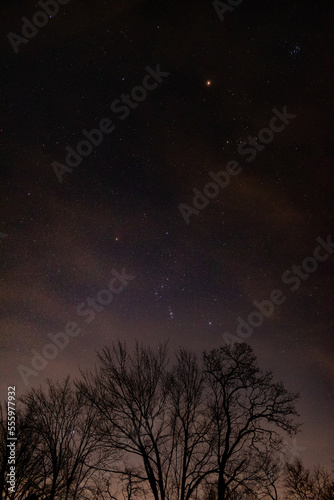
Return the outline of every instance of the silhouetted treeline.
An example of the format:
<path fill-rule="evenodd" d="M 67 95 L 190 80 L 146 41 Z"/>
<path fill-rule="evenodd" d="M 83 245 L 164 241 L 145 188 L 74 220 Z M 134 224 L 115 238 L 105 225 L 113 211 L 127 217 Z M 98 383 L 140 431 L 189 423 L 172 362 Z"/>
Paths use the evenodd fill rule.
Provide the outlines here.
<path fill-rule="evenodd" d="M 200 362 L 192 352 L 181 349 L 176 353 L 176 362 L 171 366 L 165 344 L 155 351 L 138 343 L 131 353 L 123 342 L 99 352 L 95 371 L 84 372 L 79 380 L 58 382 L 48 381 L 47 388 L 32 389 L 20 399 L 20 408 L 17 415 L 16 493 L 9 496 L 6 484 L 7 463 L 6 416 L 1 407 L 1 440 L 0 485 L 3 498 L 23 499 L 102 500 L 108 499 L 125 500 L 153 499 L 158 500 L 253 500 L 257 499 L 334 500 L 334 479 L 323 469 L 307 470 L 299 460 L 282 468 L 281 456 L 284 436 L 293 436 L 299 428 L 295 406 L 298 395 L 287 391 L 282 384 L 274 382 L 272 372 L 260 370 L 251 348 L 246 344 L 236 344 L 204 353 Z M 279 494 L 283 486 L 285 490 L 284 497 Z"/>

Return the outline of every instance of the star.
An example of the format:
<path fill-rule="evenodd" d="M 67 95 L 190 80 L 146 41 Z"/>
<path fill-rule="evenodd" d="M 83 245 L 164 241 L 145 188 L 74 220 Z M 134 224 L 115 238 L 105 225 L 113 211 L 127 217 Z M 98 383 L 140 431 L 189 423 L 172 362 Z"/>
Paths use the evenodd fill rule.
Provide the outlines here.
<path fill-rule="evenodd" d="M 290 50 L 289 54 L 291 58 L 296 59 L 296 58 L 299 54 L 301 50 L 301 47 L 297 44 L 290 49 Z"/>
<path fill-rule="evenodd" d="M 168 307 L 169 313 L 169 319 L 174 319 L 173 310 L 172 312 L 171 306 Z"/>

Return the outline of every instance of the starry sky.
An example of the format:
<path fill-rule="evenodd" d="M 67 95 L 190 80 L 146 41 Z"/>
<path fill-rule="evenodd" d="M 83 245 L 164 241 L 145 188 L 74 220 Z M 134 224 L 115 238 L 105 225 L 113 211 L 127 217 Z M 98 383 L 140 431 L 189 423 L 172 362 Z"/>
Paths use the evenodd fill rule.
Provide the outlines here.
<path fill-rule="evenodd" d="M 328 0 L 245 0 L 220 16 L 211 1 L 141 0 L 70 0 L 60 5 L 58 14 L 34 19 L 44 25 L 23 42 L 23 17 L 31 21 L 40 7 L 31 0 L 3 0 L 1 7 L 1 143 L 0 292 L 1 296 L 0 343 L 0 397 L 4 400 L 8 386 L 16 385 L 17 396 L 50 377 L 56 379 L 94 365 L 96 351 L 120 338 L 132 346 L 135 338 L 153 346 L 168 339 L 171 353 L 181 345 L 200 353 L 223 345 L 231 335 L 237 336 L 238 317 L 244 320 L 257 309 L 253 303 L 267 300 L 279 288 L 285 300 L 246 337 L 263 369 L 272 369 L 277 380 L 282 380 L 288 389 L 302 393 L 298 406 L 304 428 L 294 445 L 307 465 L 318 463 L 329 466 L 333 453 L 334 368 L 333 361 L 333 254 L 318 264 L 309 275 L 286 283 L 305 259 L 312 257 L 321 237 L 324 242 L 333 235 L 333 93 L 331 80 L 333 3 Z M 25 384 L 17 367 L 32 367 L 33 353 L 42 351 L 54 335 L 66 329 L 72 333 L 66 346 Z M 254 148 L 254 159 L 244 153 L 247 143 L 272 122 L 275 112 L 283 113 L 285 106 L 291 119 L 264 147 Z M 102 142 L 69 161 L 78 166 L 71 168 L 64 161 L 69 150 L 88 138 L 81 132 L 94 130 L 107 118 L 115 124 L 112 132 L 102 134 Z M 242 170 L 203 207 L 203 187 L 233 159 Z M 137 104 L 133 99 L 123 113 L 114 109 L 136 88 Z M 152 89 L 141 91 L 144 78 L 158 67 L 164 76 L 146 79 Z M 106 290 L 110 282 L 118 289 L 110 301 Z M 187 224 L 179 205 L 190 208 Z"/>

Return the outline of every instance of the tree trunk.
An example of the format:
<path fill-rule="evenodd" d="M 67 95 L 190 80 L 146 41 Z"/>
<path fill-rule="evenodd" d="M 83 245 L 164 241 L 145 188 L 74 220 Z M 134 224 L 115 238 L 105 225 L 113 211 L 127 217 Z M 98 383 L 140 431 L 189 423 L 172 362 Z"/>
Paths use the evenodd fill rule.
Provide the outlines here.
<path fill-rule="evenodd" d="M 217 500 L 226 500 L 227 498 L 227 489 L 224 476 L 223 473 L 221 473 L 219 474 L 218 483 L 218 495 Z"/>

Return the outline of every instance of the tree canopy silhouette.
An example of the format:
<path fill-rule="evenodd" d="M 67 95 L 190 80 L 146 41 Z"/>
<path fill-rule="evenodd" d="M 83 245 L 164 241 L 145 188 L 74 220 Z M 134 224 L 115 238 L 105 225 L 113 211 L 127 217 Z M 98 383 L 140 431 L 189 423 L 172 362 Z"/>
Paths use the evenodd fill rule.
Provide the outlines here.
<path fill-rule="evenodd" d="M 8 451 L 6 444 L 6 419 L 4 408 L 0 406 L 0 485 L 2 498 L 52 500 L 137 500 L 143 498 L 158 500 L 280 500 L 279 486 L 283 478 L 286 491 L 285 500 L 333 500 L 334 479 L 322 468 L 306 469 L 300 461 L 285 465 L 284 477 L 278 455 L 282 451 L 284 435 L 295 435 L 299 427 L 295 405 L 298 395 L 287 390 L 281 382 L 275 382 L 271 371 L 262 371 L 250 346 L 238 343 L 212 350 L 198 359 L 194 353 L 184 349 L 177 350 L 173 363 L 169 360 L 167 344 L 160 345 L 156 350 L 138 343 L 130 352 L 125 343 L 119 342 L 98 352 L 96 369 L 82 373 L 82 377 L 72 383 L 68 377 L 62 382 L 48 381 L 45 388 L 32 389 L 19 399 L 17 411 L 16 490 L 15 495 L 9 495 L 6 483 Z"/>
<path fill-rule="evenodd" d="M 101 438 L 106 446 L 120 450 L 126 460 L 132 456 L 139 458 L 139 467 L 135 473 L 137 478 L 147 483 L 155 500 L 188 500 L 206 478 L 216 476 L 218 483 L 218 500 L 230 499 L 235 492 L 255 492 L 259 483 L 270 483 L 266 467 L 273 453 L 279 451 L 282 444 L 282 432 L 292 435 L 297 432 L 298 426 L 293 420 L 297 413 L 294 405 L 298 395 L 287 391 L 281 383 L 274 383 L 272 372 L 262 372 L 258 367 L 252 350 L 247 344 L 237 344 L 216 349 L 204 355 L 201 364 L 191 352 L 181 349 L 176 355 L 176 363 L 171 368 L 168 361 L 166 344 L 155 352 L 149 347 L 137 344 L 133 353 L 129 352 L 125 344 L 120 342 L 110 349 L 106 347 L 98 356 L 99 364 L 94 373 L 88 371 L 78 386 L 91 405 L 99 412 L 104 423 Z M 119 466 L 118 474 L 124 473 Z"/>

